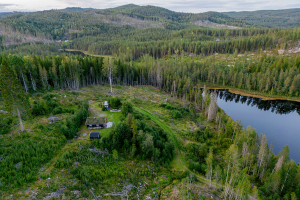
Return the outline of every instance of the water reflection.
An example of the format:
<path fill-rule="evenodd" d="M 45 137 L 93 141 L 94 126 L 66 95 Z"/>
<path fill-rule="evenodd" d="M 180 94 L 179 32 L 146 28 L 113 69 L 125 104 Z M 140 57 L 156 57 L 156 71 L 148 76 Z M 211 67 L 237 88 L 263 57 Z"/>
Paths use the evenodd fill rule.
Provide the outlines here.
<path fill-rule="evenodd" d="M 227 90 L 216 90 L 219 99 L 222 99 L 226 101 L 226 102 L 230 101 L 230 102 L 234 101 L 235 103 L 239 103 L 246 104 L 253 107 L 254 106 L 260 109 L 260 110 L 269 111 L 269 110 L 274 113 L 279 114 L 288 114 L 295 111 L 300 115 L 300 102 L 289 101 L 283 100 L 262 100 L 259 98 L 252 97 L 242 96 L 238 94 L 231 93 Z"/>

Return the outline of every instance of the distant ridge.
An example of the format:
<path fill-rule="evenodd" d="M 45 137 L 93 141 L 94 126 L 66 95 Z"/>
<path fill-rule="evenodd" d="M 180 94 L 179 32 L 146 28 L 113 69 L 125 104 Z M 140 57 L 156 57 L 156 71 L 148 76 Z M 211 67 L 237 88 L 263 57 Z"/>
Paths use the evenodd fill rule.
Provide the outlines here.
<path fill-rule="evenodd" d="M 222 13 L 225 14 L 231 17 L 236 19 L 245 21 L 248 23 L 259 26 L 273 28 L 293 28 L 299 26 L 300 26 L 300 8 L 295 8 L 293 9 L 271 10 L 248 11 L 236 12 L 226 12 Z"/>

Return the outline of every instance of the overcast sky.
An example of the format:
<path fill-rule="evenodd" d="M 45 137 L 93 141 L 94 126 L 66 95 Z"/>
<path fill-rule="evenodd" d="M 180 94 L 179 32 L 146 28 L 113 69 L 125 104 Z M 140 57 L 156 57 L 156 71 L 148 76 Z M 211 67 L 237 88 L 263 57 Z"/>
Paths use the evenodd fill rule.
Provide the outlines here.
<path fill-rule="evenodd" d="M 115 7 L 131 3 L 139 5 L 151 5 L 163 7 L 174 11 L 185 12 L 189 12 L 196 13 L 210 11 L 242 11 L 265 10 L 285 9 L 290 8 L 300 8 L 300 1 L 298 0 L 230 0 L 152 0 L 150 4 L 149 1 L 137 0 L 0 0 L 0 12 L 23 11 L 37 11 L 55 9 L 62 9 L 68 7 L 73 7 L 94 8 L 101 9 Z"/>

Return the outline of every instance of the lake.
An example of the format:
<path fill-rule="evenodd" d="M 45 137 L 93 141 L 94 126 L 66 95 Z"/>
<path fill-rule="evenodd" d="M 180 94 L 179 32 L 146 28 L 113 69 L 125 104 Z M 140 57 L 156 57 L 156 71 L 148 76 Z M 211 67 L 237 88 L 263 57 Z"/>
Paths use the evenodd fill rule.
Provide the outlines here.
<path fill-rule="evenodd" d="M 231 93 L 227 90 L 217 90 L 218 96 L 217 101 L 218 106 L 224 110 L 233 120 L 240 120 L 245 128 L 248 126 L 255 128 L 258 134 L 262 133 L 267 136 L 268 144 L 273 143 L 274 149 L 274 153 L 277 155 L 282 148 L 286 145 L 288 145 L 290 149 L 290 157 L 297 162 L 300 162 L 300 103 L 291 101 L 281 100 L 262 100 L 258 98 L 243 96 Z"/>

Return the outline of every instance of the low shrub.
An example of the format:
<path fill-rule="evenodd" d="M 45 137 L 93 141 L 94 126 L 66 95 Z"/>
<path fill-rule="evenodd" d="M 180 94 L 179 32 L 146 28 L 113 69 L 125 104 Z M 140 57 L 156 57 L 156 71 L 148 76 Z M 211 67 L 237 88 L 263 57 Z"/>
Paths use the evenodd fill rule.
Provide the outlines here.
<path fill-rule="evenodd" d="M 178 111 L 176 110 L 172 110 L 171 113 L 172 118 L 177 119 L 182 118 L 182 114 Z"/>

